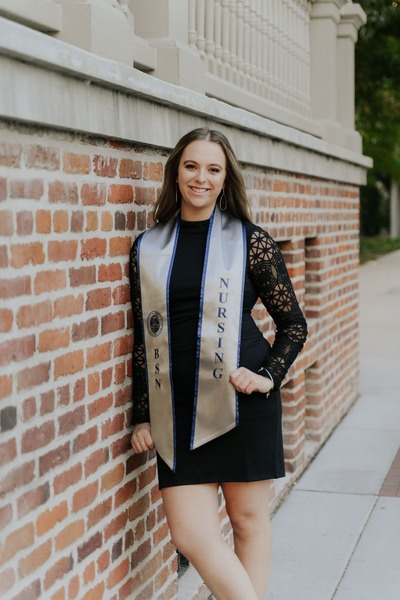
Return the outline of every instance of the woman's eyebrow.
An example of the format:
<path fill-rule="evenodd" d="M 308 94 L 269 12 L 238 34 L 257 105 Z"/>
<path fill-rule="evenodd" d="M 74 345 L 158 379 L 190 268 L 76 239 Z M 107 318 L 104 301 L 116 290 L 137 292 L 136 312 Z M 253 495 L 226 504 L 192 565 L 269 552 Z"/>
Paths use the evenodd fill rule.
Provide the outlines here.
<path fill-rule="evenodd" d="M 193 163 L 197 165 L 198 164 L 197 161 L 190 159 L 186 159 L 183 164 L 189 163 Z M 222 168 L 222 166 L 218 163 L 211 163 L 206 166 L 216 166 L 220 168 Z"/>

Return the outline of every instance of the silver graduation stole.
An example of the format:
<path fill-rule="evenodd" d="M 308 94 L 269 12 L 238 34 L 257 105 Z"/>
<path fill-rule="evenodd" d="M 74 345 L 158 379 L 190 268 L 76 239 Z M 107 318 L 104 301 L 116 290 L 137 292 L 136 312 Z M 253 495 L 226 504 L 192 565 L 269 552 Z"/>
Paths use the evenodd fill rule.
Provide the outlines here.
<path fill-rule="evenodd" d="M 238 421 L 237 393 L 229 380 L 229 373 L 239 366 L 242 308 L 246 261 L 246 244 L 245 227 L 240 220 L 221 212 L 217 206 L 210 219 L 202 278 L 197 346 L 197 362 L 191 449 L 198 447 L 234 428 Z M 169 284 L 179 232 L 180 217 L 166 224 L 157 224 L 143 234 L 138 243 L 138 269 L 140 281 L 151 427 L 151 432 L 157 451 L 171 469 L 175 470 L 175 429 L 173 388 L 171 374 L 171 359 L 169 309 Z"/>

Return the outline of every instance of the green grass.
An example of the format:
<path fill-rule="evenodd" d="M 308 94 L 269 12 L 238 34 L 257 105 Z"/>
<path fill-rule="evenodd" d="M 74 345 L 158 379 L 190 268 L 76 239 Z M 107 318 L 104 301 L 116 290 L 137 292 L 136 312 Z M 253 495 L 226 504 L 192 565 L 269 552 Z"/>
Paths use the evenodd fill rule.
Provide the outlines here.
<path fill-rule="evenodd" d="M 382 237 L 361 237 L 360 242 L 360 263 L 363 264 L 371 260 L 373 260 L 390 252 L 400 249 L 400 238 L 393 239 Z"/>

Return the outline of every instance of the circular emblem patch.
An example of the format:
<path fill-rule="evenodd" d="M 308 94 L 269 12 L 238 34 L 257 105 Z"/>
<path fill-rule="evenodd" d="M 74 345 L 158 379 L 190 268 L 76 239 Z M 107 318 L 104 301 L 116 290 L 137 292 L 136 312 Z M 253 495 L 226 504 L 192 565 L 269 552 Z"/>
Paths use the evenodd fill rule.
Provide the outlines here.
<path fill-rule="evenodd" d="M 157 337 L 161 333 L 163 326 L 163 321 L 162 317 L 160 313 L 156 311 L 151 311 L 147 318 L 147 327 L 149 332 L 153 337 Z"/>

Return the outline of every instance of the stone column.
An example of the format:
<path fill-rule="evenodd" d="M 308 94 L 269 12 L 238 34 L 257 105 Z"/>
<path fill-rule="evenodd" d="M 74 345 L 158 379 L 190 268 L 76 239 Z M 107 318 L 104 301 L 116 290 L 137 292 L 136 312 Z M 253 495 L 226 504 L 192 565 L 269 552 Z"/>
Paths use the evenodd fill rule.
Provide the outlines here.
<path fill-rule="evenodd" d="M 125 1 L 111 0 L 54 0 L 62 7 L 62 30 L 53 36 L 57 38 L 104 57 L 133 66 L 134 56 L 134 41 L 133 18 Z"/>
<path fill-rule="evenodd" d="M 340 19 L 340 10 L 348 0 L 314 0 L 311 11 L 310 32 L 311 72 L 311 97 L 313 117 L 320 120 L 324 127 L 324 139 L 343 145 L 337 121 L 337 30 Z"/>
<path fill-rule="evenodd" d="M 337 120 L 346 131 L 346 146 L 358 152 L 362 150 L 362 140 L 360 134 L 354 130 L 355 96 L 355 44 L 358 38 L 358 31 L 361 26 L 365 24 L 367 19 L 364 11 L 359 4 L 346 3 L 342 8 L 340 12 L 341 19 L 338 25 L 337 56 Z"/>
<path fill-rule="evenodd" d="M 198 52 L 189 46 L 189 2 L 180 0 L 129 0 L 129 6 L 135 18 L 135 33 L 148 41 L 151 46 L 157 49 L 157 64 L 152 74 L 160 79 L 195 91 L 204 92 L 205 88 L 204 78 L 205 70 L 205 65 Z"/>

